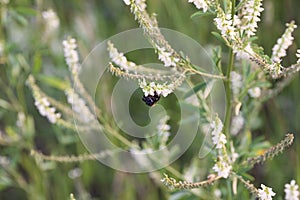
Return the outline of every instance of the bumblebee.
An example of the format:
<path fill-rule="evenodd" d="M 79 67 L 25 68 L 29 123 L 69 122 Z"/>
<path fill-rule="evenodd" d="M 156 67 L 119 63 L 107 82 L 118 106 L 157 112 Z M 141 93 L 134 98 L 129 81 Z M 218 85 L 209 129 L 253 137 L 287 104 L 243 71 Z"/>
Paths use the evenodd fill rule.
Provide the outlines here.
<path fill-rule="evenodd" d="M 154 94 L 155 95 L 150 95 L 146 96 L 144 95 L 142 99 L 146 104 L 146 105 L 151 106 L 152 106 L 157 102 L 158 102 L 160 98 L 160 94 L 159 96 L 155 91 Z"/>

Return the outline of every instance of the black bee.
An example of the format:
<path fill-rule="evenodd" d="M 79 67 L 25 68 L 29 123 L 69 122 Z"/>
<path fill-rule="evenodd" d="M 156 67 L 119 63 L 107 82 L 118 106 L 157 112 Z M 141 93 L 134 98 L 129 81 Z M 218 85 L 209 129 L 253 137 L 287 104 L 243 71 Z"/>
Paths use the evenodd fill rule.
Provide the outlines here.
<path fill-rule="evenodd" d="M 154 91 L 154 95 L 143 96 L 142 100 L 149 106 L 153 106 L 155 103 L 159 101 L 160 97 L 160 95 L 159 95 L 155 92 Z"/>

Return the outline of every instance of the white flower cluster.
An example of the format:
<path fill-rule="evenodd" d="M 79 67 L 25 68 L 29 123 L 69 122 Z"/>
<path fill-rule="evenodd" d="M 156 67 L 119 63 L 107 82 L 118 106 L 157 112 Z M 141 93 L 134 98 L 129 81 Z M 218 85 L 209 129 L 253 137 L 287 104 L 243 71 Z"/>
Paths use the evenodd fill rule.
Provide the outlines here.
<path fill-rule="evenodd" d="M 285 190 L 284 188 L 285 196 L 285 200 L 299 200 L 299 194 L 300 194 L 299 190 L 299 186 L 297 185 L 295 180 L 291 180 L 290 184 L 285 184 Z"/>
<path fill-rule="evenodd" d="M 211 122 L 210 127 L 211 125 L 212 131 L 212 141 L 215 146 L 216 144 L 216 148 L 220 150 L 220 149 L 224 149 L 225 145 L 227 142 L 226 136 L 222 133 L 223 125 L 222 121 L 216 116 L 215 120 Z M 217 175 L 220 176 L 224 178 L 227 178 L 229 175 L 232 168 L 231 163 L 233 160 L 231 162 L 228 156 L 226 151 L 219 151 L 218 161 L 215 164 L 212 169 L 219 174 Z M 234 157 L 237 155 L 233 155 Z"/>
<path fill-rule="evenodd" d="M 236 136 L 243 127 L 245 122 L 245 121 L 242 115 L 240 114 L 238 115 L 233 117 L 232 119 L 230 131 L 231 131 L 231 135 L 235 136 L 235 134 Z"/>
<path fill-rule="evenodd" d="M 79 116 L 81 121 L 84 123 L 89 123 L 95 120 L 95 116 L 92 114 L 87 106 L 85 101 L 81 98 L 80 98 L 78 94 L 74 92 L 75 91 L 71 88 L 67 88 L 69 89 L 66 89 L 65 94 L 66 94 L 68 103 L 72 106 L 73 111 L 77 113 L 76 117 L 77 116 Z"/>
<path fill-rule="evenodd" d="M 248 91 L 248 95 L 249 93 L 250 97 L 255 98 L 257 98 L 261 96 L 261 89 L 258 87 L 253 87 L 255 88 L 250 88 Z"/>
<path fill-rule="evenodd" d="M 165 97 L 167 96 L 174 91 L 175 87 L 173 83 L 169 84 L 163 83 L 165 84 L 161 84 L 153 82 L 147 83 L 144 78 L 143 80 L 140 80 L 139 83 L 140 88 L 143 90 L 145 96 L 149 96 L 148 95 L 154 96 L 155 92 L 156 92 L 157 95 L 161 95 Z"/>
<path fill-rule="evenodd" d="M 232 89 L 233 94 L 237 95 L 238 94 L 239 94 L 241 87 L 242 89 L 243 84 L 242 80 L 243 78 L 240 74 L 234 71 L 231 71 L 230 74 L 230 78 Z"/>
<path fill-rule="evenodd" d="M 76 50 L 77 46 L 76 41 L 74 38 L 68 38 L 68 39 L 63 41 L 62 43 L 64 48 L 64 53 L 65 59 L 70 71 L 74 74 L 78 74 L 80 69 L 79 60 L 78 52 Z"/>
<path fill-rule="evenodd" d="M 60 22 L 59 19 L 57 15 L 52 9 L 48 9 L 48 10 L 42 12 L 42 17 L 44 20 L 46 27 L 46 34 L 49 34 L 56 30 L 59 26 Z"/>
<path fill-rule="evenodd" d="M 260 13 L 264 10 L 262 7 L 262 0 L 248 0 L 243 7 L 241 13 L 240 12 L 240 17 L 241 21 L 240 28 L 243 34 L 244 34 L 249 38 L 255 35 L 256 30 L 258 26 L 257 24 L 260 20 Z"/>
<path fill-rule="evenodd" d="M 168 140 L 169 139 L 171 126 L 167 124 L 167 121 L 171 118 L 167 115 L 161 119 L 160 120 L 158 125 L 157 126 L 158 136 L 160 139 L 160 148 L 165 146 Z"/>
<path fill-rule="evenodd" d="M 261 96 L 261 89 L 258 87 L 253 87 L 255 88 L 250 88 L 248 91 L 248 95 L 249 93 L 250 97 L 255 98 L 257 98 Z"/>
<path fill-rule="evenodd" d="M 273 188 L 267 187 L 263 184 L 261 184 L 261 189 L 258 190 L 258 197 L 262 200 L 272 200 L 272 196 L 274 196 L 277 194 L 273 192 L 272 189 Z"/>
<path fill-rule="evenodd" d="M 125 70 L 129 70 L 136 67 L 136 64 L 132 62 L 128 61 L 127 60 L 123 53 L 119 52 L 118 51 L 110 41 L 108 41 L 107 46 L 108 44 L 108 48 L 107 49 L 109 53 L 109 55 L 112 61 L 113 62 L 117 65 L 122 69 Z"/>
<path fill-rule="evenodd" d="M 171 66 L 176 67 L 176 64 L 180 59 L 173 56 L 171 52 L 166 51 L 164 47 L 158 47 L 157 45 L 158 56 L 159 60 L 161 60 L 164 64 L 165 67 L 169 67 Z"/>
<path fill-rule="evenodd" d="M 221 31 L 221 35 L 225 38 L 229 40 L 229 41 L 234 39 L 238 36 L 237 35 L 233 22 L 233 21 L 230 14 L 225 14 L 223 10 L 219 8 L 217 14 L 217 16 L 214 20 L 216 24 L 216 27 Z"/>
<path fill-rule="evenodd" d="M 39 95 L 35 95 L 35 106 L 36 106 L 38 110 L 41 115 L 47 117 L 50 123 L 56 123 L 59 118 L 61 118 L 61 114 L 59 113 L 55 113 L 56 109 L 53 107 L 51 107 L 50 102 L 46 99 L 48 98 L 42 97 L 37 96 Z"/>
<path fill-rule="evenodd" d="M 226 136 L 222 133 L 223 125 L 222 121 L 217 117 L 216 118 L 214 121 L 212 121 L 210 125 L 212 129 L 212 136 L 213 144 L 216 145 L 216 148 L 219 149 L 223 147 L 227 142 Z"/>
<path fill-rule="evenodd" d="M 203 12 L 206 12 L 208 9 L 208 5 L 206 1 L 204 0 L 188 0 L 189 3 L 194 3 L 194 5 L 195 5 L 197 9 L 203 9 Z"/>
<path fill-rule="evenodd" d="M 219 157 L 219 159 L 215 164 L 212 169 L 219 174 L 217 175 L 220 176 L 224 178 L 227 178 L 229 175 L 232 168 L 232 167 L 227 161 L 223 160 L 223 157 Z"/>
<path fill-rule="evenodd" d="M 275 62 L 277 63 L 281 62 L 281 58 L 285 56 L 286 56 L 286 51 L 289 46 L 292 45 L 294 38 L 292 35 L 292 33 L 297 26 L 295 25 L 293 21 L 290 23 L 286 24 L 287 28 L 282 36 L 277 40 L 277 44 L 272 48 L 272 55 L 271 59 Z"/>

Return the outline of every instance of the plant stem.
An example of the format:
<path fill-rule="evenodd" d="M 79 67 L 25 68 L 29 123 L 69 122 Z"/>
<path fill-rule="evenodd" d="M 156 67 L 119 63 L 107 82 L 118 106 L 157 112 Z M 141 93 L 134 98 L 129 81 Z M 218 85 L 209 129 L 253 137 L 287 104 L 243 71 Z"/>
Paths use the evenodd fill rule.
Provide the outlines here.
<path fill-rule="evenodd" d="M 230 135 L 229 130 L 230 126 L 231 112 L 231 88 L 230 77 L 230 73 L 232 70 L 233 64 L 233 60 L 234 56 L 233 51 L 232 49 L 229 49 L 229 63 L 227 67 L 226 76 L 226 80 L 224 84 L 225 84 L 226 98 L 226 112 L 224 126 L 224 131 L 226 135 L 227 139 L 229 139 Z"/>
<path fill-rule="evenodd" d="M 224 131 L 226 135 L 227 139 L 231 138 L 230 137 L 230 128 L 231 110 L 232 112 L 231 103 L 231 89 L 230 74 L 232 70 L 233 67 L 234 55 L 232 48 L 229 48 L 229 62 L 227 67 L 226 76 L 225 86 L 226 96 L 226 112 L 224 126 Z M 234 20 L 235 8 L 236 0 L 232 0 L 232 6 L 231 15 L 232 21 Z"/>
<path fill-rule="evenodd" d="M 226 93 L 226 112 L 224 126 L 224 131 L 228 141 L 230 138 L 230 125 L 232 108 L 231 105 L 231 89 L 230 74 L 233 68 L 234 56 L 233 49 L 231 48 L 229 48 L 229 60 L 226 73 L 225 89 Z M 232 193 L 231 182 L 229 178 L 227 181 L 227 191 L 228 193 L 227 198 L 228 200 L 232 200 L 233 198 Z M 234 23 L 233 20 L 234 20 L 235 8 L 236 0 L 232 0 L 231 10 L 231 14 L 232 24 Z M 229 145 L 229 143 L 226 144 Z"/>
<path fill-rule="evenodd" d="M 227 185 L 228 199 L 228 200 L 232 200 L 233 199 L 232 194 L 231 180 L 229 179 L 226 181 Z"/>

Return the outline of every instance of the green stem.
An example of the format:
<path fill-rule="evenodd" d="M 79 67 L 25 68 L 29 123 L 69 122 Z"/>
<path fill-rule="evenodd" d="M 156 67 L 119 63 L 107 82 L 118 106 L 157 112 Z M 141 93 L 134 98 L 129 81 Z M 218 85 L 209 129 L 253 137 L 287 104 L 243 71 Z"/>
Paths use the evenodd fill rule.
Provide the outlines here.
<path fill-rule="evenodd" d="M 229 179 L 228 178 L 226 182 L 227 184 L 227 188 L 228 196 L 228 200 L 232 200 L 233 198 L 232 193 L 231 180 Z"/>
<path fill-rule="evenodd" d="M 224 84 L 225 84 L 226 98 L 226 112 L 224 126 L 224 131 L 228 140 L 230 137 L 230 129 L 229 131 L 230 126 L 231 112 L 232 111 L 231 104 L 231 89 L 230 74 L 231 70 L 232 72 L 233 65 L 233 61 L 234 57 L 233 50 L 231 49 L 229 49 L 229 63 L 227 67 L 226 76 L 226 80 Z"/>
<path fill-rule="evenodd" d="M 232 112 L 231 103 L 231 89 L 230 74 L 232 70 L 233 67 L 234 55 L 232 48 L 230 48 L 229 51 L 229 62 L 227 67 L 226 76 L 225 86 L 226 96 L 226 112 L 224 126 L 224 131 L 228 140 L 230 137 L 230 128 L 231 110 Z M 231 18 L 233 22 L 235 12 L 235 8 L 236 0 L 232 0 L 232 3 Z"/>
<path fill-rule="evenodd" d="M 226 92 L 226 112 L 224 126 L 224 131 L 228 141 L 230 138 L 230 125 L 232 108 L 231 105 L 231 89 L 230 74 L 233 68 L 234 60 L 234 54 L 232 48 L 230 48 L 229 51 L 229 60 L 226 72 L 225 90 Z M 227 188 L 228 196 L 227 194 L 228 200 L 232 200 L 233 198 L 231 184 L 231 182 L 229 178 L 227 181 Z M 232 1 L 231 17 L 232 21 L 234 20 L 235 8 L 236 0 L 232 0 L 231 3 Z M 229 145 L 229 143 L 226 144 Z"/>

